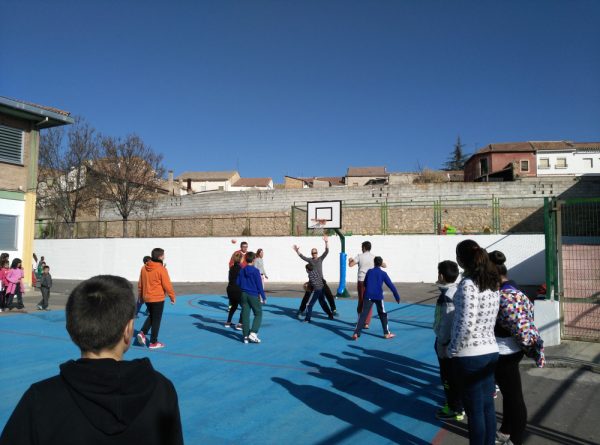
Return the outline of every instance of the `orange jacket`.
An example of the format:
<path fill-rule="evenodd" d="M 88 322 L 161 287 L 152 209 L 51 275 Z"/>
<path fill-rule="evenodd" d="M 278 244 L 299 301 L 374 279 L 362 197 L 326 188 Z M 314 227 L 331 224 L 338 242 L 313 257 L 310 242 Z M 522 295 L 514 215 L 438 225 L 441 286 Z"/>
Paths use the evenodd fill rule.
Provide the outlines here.
<path fill-rule="evenodd" d="M 175 295 L 168 272 L 161 262 L 148 261 L 141 269 L 140 276 L 138 283 L 138 292 L 140 297 L 146 302 L 160 302 L 165 300 L 165 292 L 174 304 L 175 300 Z"/>

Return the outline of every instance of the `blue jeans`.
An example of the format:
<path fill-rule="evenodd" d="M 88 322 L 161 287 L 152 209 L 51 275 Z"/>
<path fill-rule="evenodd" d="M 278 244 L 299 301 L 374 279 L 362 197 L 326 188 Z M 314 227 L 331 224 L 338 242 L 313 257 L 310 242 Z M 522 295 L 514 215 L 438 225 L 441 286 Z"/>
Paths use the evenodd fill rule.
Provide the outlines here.
<path fill-rule="evenodd" d="M 493 395 L 495 387 L 494 378 L 495 369 L 499 354 L 497 352 L 480 356 L 456 357 L 455 367 L 457 376 L 463 384 L 463 404 L 468 417 L 469 445 L 495 445 L 496 419 Z"/>

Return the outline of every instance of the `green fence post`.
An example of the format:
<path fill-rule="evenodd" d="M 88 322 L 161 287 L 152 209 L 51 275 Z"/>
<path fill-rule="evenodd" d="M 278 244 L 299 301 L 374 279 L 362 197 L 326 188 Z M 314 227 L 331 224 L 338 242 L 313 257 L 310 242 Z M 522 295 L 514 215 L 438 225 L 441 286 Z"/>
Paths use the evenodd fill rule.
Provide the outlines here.
<path fill-rule="evenodd" d="M 555 226 L 553 223 L 553 218 L 552 203 L 549 197 L 544 197 L 544 221 L 545 243 L 545 251 L 546 299 L 554 300 L 555 295 L 554 290 L 554 285 L 555 277 L 554 272 L 556 264 Z"/>

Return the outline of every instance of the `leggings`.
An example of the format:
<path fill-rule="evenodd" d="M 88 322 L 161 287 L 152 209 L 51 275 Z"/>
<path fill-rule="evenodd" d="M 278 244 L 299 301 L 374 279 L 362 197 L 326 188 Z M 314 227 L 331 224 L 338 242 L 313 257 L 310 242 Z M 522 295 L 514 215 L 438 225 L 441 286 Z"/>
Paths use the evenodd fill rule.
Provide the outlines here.
<path fill-rule="evenodd" d="M 502 394 L 503 404 L 503 420 L 500 428 L 500 432 L 510 435 L 510 439 L 515 445 L 519 445 L 523 443 L 523 438 L 527 422 L 527 409 L 523 397 L 520 373 L 519 370 L 519 363 L 523 357 L 523 352 L 506 355 L 500 355 L 497 364 L 495 374 L 495 378 Z"/>
<path fill-rule="evenodd" d="M 234 314 L 238 307 L 241 303 L 241 296 L 242 292 L 240 288 L 236 286 L 227 286 L 227 293 L 229 302 L 227 323 L 231 323 Z M 241 309 L 240 312 L 239 323 L 241 324 L 242 322 Z"/>

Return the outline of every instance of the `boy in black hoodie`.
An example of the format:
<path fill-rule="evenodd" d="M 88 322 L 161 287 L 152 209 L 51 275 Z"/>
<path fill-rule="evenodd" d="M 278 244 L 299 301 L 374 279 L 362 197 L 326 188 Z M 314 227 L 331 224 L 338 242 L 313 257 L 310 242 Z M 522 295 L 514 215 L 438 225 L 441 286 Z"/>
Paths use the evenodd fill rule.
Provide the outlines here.
<path fill-rule="evenodd" d="M 0 444 L 109 444 L 183 444 L 182 430 L 176 391 L 172 383 L 154 369 L 147 358 L 126 361 L 121 359 L 131 344 L 136 303 L 132 287 L 128 281 L 120 277 L 106 275 L 94 277 L 78 285 L 70 294 L 66 307 L 66 326 L 72 340 L 81 349 L 81 358 L 75 361 L 71 360 L 60 365 L 60 375 L 33 384 L 23 396 L 8 421 L 0 437 Z"/>

